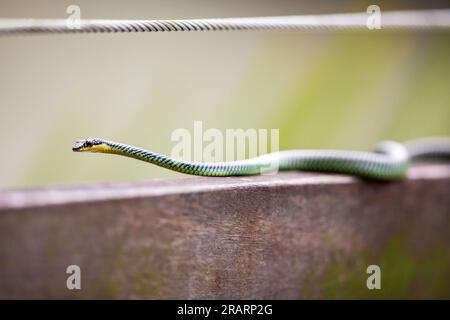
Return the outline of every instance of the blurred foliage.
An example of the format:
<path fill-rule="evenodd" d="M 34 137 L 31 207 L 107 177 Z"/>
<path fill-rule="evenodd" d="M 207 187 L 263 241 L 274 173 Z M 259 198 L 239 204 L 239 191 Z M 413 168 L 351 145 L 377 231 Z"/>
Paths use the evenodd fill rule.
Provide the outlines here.
<path fill-rule="evenodd" d="M 256 128 L 280 128 L 280 149 L 303 148 L 334 148 L 371 149 L 376 142 L 383 139 L 404 140 L 422 136 L 450 134 L 450 60 L 450 34 L 446 32 L 270 32 L 178 33 L 111 35 L 71 35 L 8 37 L 0 39 L 0 65 L 2 93 L 0 97 L 0 133 L 2 140 L 0 187 L 120 181 L 183 177 L 178 174 L 143 163 L 109 155 L 73 154 L 70 147 L 77 138 L 100 137 L 136 145 L 169 154 L 175 143 L 170 140 L 170 133 L 177 128 L 193 129 L 193 120 L 202 120 L 205 128 Z M 269 5 L 252 14 L 270 14 L 305 13 L 294 9 L 302 4 L 289 3 L 271 10 Z M 251 15 L 251 2 L 244 5 L 231 4 L 220 15 Z M 107 13 L 83 1 L 81 17 L 106 17 Z M 214 14 L 211 8 L 189 8 L 191 16 L 217 16 L 220 5 Z M 55 7 L 46 7 L 50 17 L 65 13 L 65 3 Z M 126 18 L 118 13 L 125 4 L 113 3 L 110 18 Z M 139 18 L 140 10 L 127 8 L 127 18 Z M 182 14 L 182 6 L 172 8 L 174 18 Z M 170 14 L 160 2 L 162 14 Z M 353 12 L 361 6 L 352 5 Z"/>

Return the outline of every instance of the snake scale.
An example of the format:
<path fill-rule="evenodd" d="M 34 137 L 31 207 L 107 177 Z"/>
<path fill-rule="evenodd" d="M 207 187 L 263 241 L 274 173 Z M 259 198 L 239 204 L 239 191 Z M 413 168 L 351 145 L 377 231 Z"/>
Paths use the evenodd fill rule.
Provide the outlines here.
<path fill-rule="evenodd" d="M 450 137 L 433 137 L 409 141 L 404 143 L 386 141 L 379 143 L 372 152 L 333 150 L 289 150 L 266 154 L 258 157 L 242 160 L 223 162 L 211 162 L 207 163 L 178 160 L 161 154 L 133 146 L 97 138 L 77 140 L 72 150 L 76 152 L 96 152 L 120 155 L 148 162 L 168 169 L 187 174 L 205 176 L 236 176 L 261 174 L 276 171 L 298 170 L 303 171 L 315 171 L 348 174 L 378 180 L 393 180 L 400 179 L 405 176 L 412 161 L 419 159 L 450 158 Z"/>

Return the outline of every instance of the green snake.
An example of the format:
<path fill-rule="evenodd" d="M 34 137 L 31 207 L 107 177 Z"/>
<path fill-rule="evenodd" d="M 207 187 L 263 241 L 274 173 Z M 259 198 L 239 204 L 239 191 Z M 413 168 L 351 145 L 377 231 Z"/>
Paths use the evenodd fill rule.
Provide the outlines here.
<path fill-rule="evenodd" d="M 96 152 L 120 155 L 148 162 L 168 169 L 187 174 L 205 176 L 232 176 L 253 175 L 273 172 L 278 170 L 283 171 L 291 170 L 327 172 L 347 174 L 378 180 L 393 180 L 400 179 L 405 176 L 412 161 L 417 159 L 450 158 L 450 137 L 435 137 L 416 140 L 403 143 L 391 141 L 385 141 L 378 144 L 373 152 L 334 150 L 288 150 L 262 155 L 258 157 L 242 160 L 223 162 L 211 162 L 207 163 L 178 160 L 155 152 L 124 144 L 97 138 L 77 140 L 72 150 L 76 152 Z"/>

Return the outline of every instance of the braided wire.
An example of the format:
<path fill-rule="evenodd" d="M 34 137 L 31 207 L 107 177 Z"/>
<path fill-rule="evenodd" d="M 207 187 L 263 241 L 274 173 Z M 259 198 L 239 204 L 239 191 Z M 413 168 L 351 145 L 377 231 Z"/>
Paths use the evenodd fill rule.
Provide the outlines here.
<path fill-rule="evenodd" d="M 0 19 L 0 34 L 35 33 L 113 33 L 136 32 L 175 32 L 198 31 L 222 31 L 245 30 L 318 30 L 368 30 L 367 24 L 368 14 L 364 13 L 346 13 L 342 14 L 308 15 L 265 17 L 222 18 L 208 19 L 162 20 L 81 20 L 78 28 L 70 24 L 64 19 Z M 450 9 L 438 9 L 434 10 L 420 10 L 381 12 L 381 29 L 393 29 L 446 30 L 450 29 Z"/>

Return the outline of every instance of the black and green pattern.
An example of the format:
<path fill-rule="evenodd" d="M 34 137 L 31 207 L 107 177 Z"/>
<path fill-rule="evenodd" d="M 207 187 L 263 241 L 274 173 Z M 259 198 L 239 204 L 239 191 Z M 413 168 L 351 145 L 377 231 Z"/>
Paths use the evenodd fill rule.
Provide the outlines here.
<path fill-rule="evenodd" d="M 214 162 L 206 163 L 177 160 L 161 154 L 132 146 L 101 139 L 87 139 L 77 141 L 73 151 L 89 151 L 116 154 L 148 162 L 168 169 L 187 174 L 205 176 L 230 176 L 253 175 L 281 170 L 320 171 L 347 174 L 381 180 L 394 180 L 404 177 L 411 161 L 420 158 L 450 157 L 450 138 L 428 138 L 408 142 L 403 144 L 391 141 L 381 142 L 373 152 L 368 152 L 333 150 L 294 150 L 284 151 L 263 155 L 252 159 L 224 162 Z M 104 148 L 95 148 L 100 146 Z"/>

